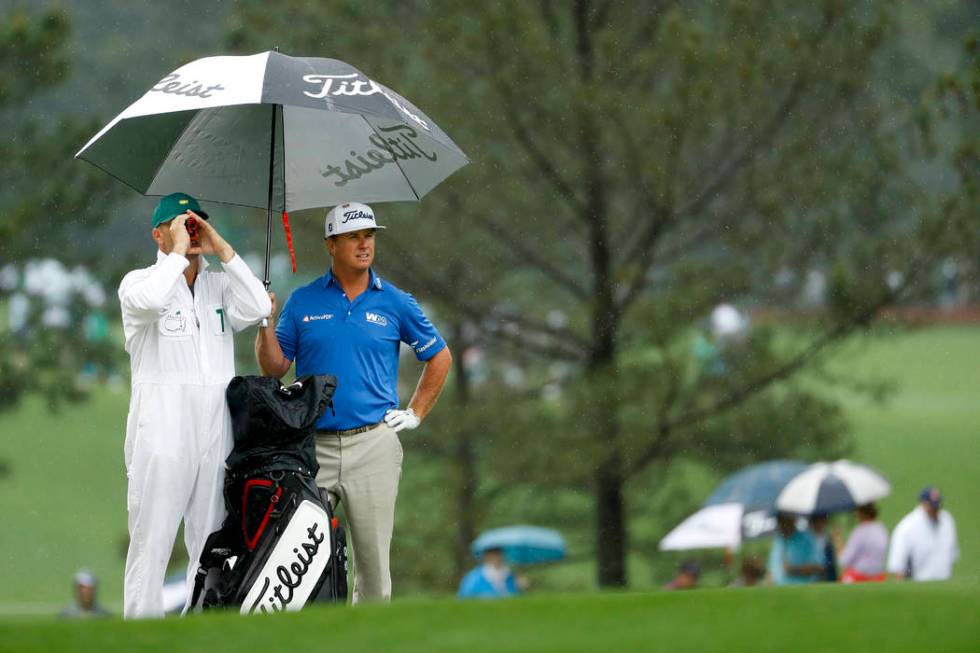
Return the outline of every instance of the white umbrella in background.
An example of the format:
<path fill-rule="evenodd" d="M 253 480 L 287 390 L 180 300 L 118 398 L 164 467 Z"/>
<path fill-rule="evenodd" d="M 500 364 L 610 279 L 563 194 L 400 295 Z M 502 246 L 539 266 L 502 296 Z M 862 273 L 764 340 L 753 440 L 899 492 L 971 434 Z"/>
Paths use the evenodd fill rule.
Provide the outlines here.
<path fill-rule="evenodd" d="M 713 548 L 737 548 L 741 541 L 741 530 L 744 506 L 738 503 L 729 503 L 704 507 L 684 520 L 661 540 L 659 546 L 660 550 L 683 550 Z"/>
<path fill-rule="evenodd" d="M 878 472 L 870 467 L 846 460 L 840 460 L 832 463 L 816 463 L 787 483 L 777 499 L 776 508 L 781 511 L 804 515 L 833 513 L 851 510 L 858 506 L 879 500 L 891 493 L 890 483 Z"/>

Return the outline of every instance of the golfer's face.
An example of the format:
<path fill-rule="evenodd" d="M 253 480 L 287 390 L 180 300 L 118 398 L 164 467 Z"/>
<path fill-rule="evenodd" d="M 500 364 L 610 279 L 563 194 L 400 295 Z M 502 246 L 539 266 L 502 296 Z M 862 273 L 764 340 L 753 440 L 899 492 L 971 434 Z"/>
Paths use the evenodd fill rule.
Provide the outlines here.
<path fill-rule="evenodd" d="M 360 270 L 365 270 L 369 268 L 373 261 L 375 250 L 375 233 L 373 229 L 363 229 L 358 231 L 341 234 L 332 238 L 331 254 L 335 264 L 351 269 Z"/>

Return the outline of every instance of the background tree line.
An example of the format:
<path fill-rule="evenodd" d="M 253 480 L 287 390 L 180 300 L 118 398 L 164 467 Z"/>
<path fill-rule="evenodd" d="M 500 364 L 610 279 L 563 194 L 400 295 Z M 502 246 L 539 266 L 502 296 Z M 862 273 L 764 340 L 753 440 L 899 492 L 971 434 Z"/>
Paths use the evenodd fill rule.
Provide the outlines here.
<path fill-rule="evenodd" d="M 630 553 L 649 553 L 661 534 L 701 498 L 685 496 L 688 475 L 721 473 L 766 457 L 833 457 L 848 452 L 848 430 L 831 389 L 877 392 L 877 385 L 835 375 L 821 364 L 832 347 L 869 328 L 881 307 L 925 293 L 937 261 L 950 255 L 976 260 L 977 150 L 977 47 L 965 31 L 977 3 L 843 2 L 506 2 L 465 6 L 450 2 L 289 2 L 218 4 L 194 24 L 223 40 L 141 52 L 149 63 L 125 77 L 140 92 L 184 59 L 220 52 L 252 53 L 277 46 L 288 55 L 339 57 L 406 95 L 437 121 L 474 160 L 418 206 L 380 206 L 391 228 L 380 243 L 378 269 L 431 305 L 457 356 L 451 387 L 421 433 L 411 435 L 395 542 L 402 580 L 423 588 L 449 587 L 470 563 L 468 546 L 481 528 L 519 519 L 559 527 L 577 551 L 594 559 L 598 585 L 626 585 Z M 19 181 L 4 192 L 4 210 L 5 259 L 39 251 L 29 234 L 43 224 L 60 239 L 74 233 L 96 266 L 112 232 L 137 231 L 105 208 L 127 201 L 124 191 L 68 157 L 131 99 L 99 94 L 103 115 L 54 138 L 16 112 L 46 84 L 64 83 L 70 66 L 63 56 L 71 15 L 56 11 L 40 18 L 17 13 L 30 34 L 5 35 L 4 63 L 14 80 L 1 96 L 7 119 L 34 134 L 11 145 Z M 744 338 L 720 344 L 714 361 L 701 359 L 693 346 L 712 307 L 723 301 L 746 307 L 793 305 L 814 268 L 828 274 L 827 302 L 801 330 L 756 325 Z M 318 247 L 298 245 L 302 269 L 321 270 L 325 259 Z M 135 247 L 108 273 L 143 262 Z M 109 47 L 97 66 L 119 71 Z M 74 232 L 49 225 L 71 214 Z M 936 60 L 937 48 L 949 61 L 938 70 L 925 64 Z M 32 197 L 26 179 L 45 178 Z"/>

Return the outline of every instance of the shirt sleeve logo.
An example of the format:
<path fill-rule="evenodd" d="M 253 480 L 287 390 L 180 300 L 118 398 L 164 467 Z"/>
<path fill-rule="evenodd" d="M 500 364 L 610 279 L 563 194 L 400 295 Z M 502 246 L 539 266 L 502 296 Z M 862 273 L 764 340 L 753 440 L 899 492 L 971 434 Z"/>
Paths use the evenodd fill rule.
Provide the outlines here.
<path fill-rule="evenodd" d="M 416 354 L 422 354 L 437 342 L 437 338 L 434 336 L 427 342 L 423 345 L 419 347 L 414 347 Z"/>
<path fill-rule="evenodd" d="M 370 312 L 366 312 L 366 320 L 371 323 L 381 326 L 387 326 L 388 322 L 386 316 L 375 313 Z"/>

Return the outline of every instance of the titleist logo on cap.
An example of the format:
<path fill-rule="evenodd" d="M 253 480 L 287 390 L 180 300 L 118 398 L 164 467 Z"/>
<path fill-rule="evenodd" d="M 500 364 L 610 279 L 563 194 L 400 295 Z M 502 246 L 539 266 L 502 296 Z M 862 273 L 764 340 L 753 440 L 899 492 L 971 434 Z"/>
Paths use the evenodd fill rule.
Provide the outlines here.
<path fill-rule="evenodd" d="M 364 219 L 373 221 L 374 216 L 358 209 L 355 209 L 343 212 L 343 218 L 342 223 L 346 223 L 352 220 L 357 220 Z"/>

